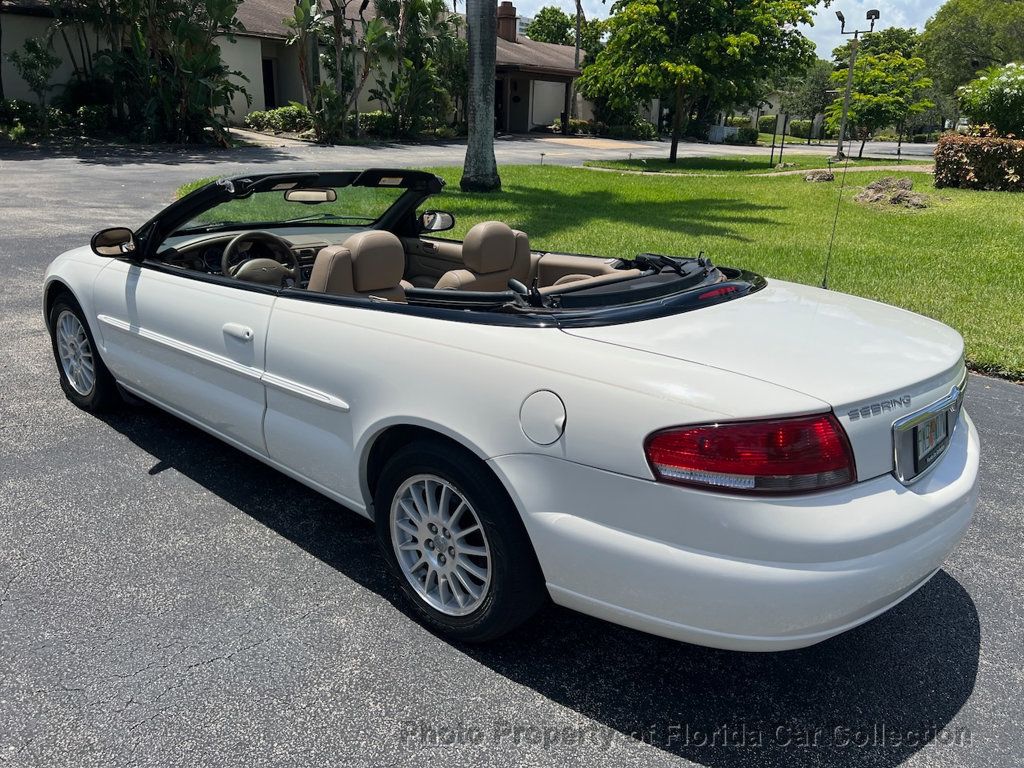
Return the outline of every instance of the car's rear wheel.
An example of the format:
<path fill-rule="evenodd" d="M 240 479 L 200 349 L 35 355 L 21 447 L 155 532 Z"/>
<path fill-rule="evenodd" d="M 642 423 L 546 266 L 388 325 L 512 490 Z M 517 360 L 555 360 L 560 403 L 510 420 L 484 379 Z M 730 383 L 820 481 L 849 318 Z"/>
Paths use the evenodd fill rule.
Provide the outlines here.
<path fill-rule="evenodd" d="M 62 296 L 54 302 L 49 315 L 49 323 L 53 352 L 57 365 L 61 387 L 68 399 L 81 408 L 93 412 L 112 409 L 122 402 L 115 381 L 100 357 L 93 337 L 78 305 L 69 296 Z"/>
<path fill-rule="evenodd" d="M 454 640 L 477 642 L 498 638 L 527 620 L 545 601 L 546 589 L 523 523 L 503 488 L 477 458 L 444 442 L 422 441 L 401 448 L 386 464 L 379 480 L 375 499 L 377 531 L 383 553 L 417 615 L 430 626 Z"/>

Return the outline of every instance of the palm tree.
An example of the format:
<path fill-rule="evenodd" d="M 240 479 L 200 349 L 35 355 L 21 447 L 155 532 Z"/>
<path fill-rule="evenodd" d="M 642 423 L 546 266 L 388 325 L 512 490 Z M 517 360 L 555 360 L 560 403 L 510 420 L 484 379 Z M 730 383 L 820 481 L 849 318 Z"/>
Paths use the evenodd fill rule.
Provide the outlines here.
<path fill-rule="evenodd" d="M 466 4 L 469 63 L 469 82 L 467 106 L 468 141 L 463 173 L 460 185 L 464 191 L 498 191 L 501 186 L 494 153 L 495 105 L 495 71 L 497 28 L 497 0 L 467 0 Z"/>

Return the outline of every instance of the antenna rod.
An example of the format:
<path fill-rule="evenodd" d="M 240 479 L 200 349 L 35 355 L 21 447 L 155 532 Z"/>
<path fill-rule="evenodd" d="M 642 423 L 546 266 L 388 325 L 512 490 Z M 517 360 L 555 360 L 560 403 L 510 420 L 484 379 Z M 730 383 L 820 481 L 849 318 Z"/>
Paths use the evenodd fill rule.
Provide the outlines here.
<path fill-rule="evenodd" d="M 844 168 L 842 176 L 840 189 L 838 195 L 831 236 L 825 264 L 821 287 L 827 290 L 829 287 L 828 283 L 829 271 L 836 235 L 841 203 L 845 186 L 847 174 L 850 162 L 849 156 L 852 151 L 852 146 L 853 140 L 851 136 L 849 141 L 848 150 L 845 154 Z"/>

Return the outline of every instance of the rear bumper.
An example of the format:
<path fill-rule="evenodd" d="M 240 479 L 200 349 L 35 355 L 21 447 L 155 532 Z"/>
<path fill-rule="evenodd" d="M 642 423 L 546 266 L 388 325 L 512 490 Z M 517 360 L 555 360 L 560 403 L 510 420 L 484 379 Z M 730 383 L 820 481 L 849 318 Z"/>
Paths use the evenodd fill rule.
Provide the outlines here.
<path fill-rule="evenodd" d="M 610 473 L 550 457 L 526 455 L 499 456 L 489 462 L 512 492 L 534 545 L 554 601 L 570 608 L 657 635 L 708 646 L 747 651 L 785 650 L 814 644 L 870 620 L 912 594 L 934 574 L 968 527 L 977 499 L 979 444 L 975 427 L 965 412 L 948 451 L 926 478 L 906 488 L 889 475 L 827 493 L 791 498 L 756 499 L 703 492 Z"/>

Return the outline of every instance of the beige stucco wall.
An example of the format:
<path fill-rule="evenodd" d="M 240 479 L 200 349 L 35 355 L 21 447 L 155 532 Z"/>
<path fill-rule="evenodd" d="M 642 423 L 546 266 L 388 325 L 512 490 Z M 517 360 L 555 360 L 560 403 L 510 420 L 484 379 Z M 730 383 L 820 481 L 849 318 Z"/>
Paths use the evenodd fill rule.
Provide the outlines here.
<path fill-rule="evenodd" d="M 6 98 L 36 101 L 36 97 L 21 78 L 13 65 L 6 58 L 8 54 L 21 48 L 26 40 L 32 37 L 45 37 L 52 21 L 50 18 L 4 13 L 2 21 L 3 25 L 3 34 L 0 43 L 0 68 Z M 53 40 L 54 53 L 62 60 L 51 79 L 52 89 L 47 96 L 48 101 L 61 92 L 61 86 L 71 78 L 73 71 L 70 55 L 60 35 L 56 35 Z M 80 60 L 81 56 L 76 48 L 75 53 L 76 60 Z M 69 35 L 69 40 L 76 46 L 76 40 Z M 94 39 L 90 34 L 90 44 L 94 44 Z"/>
<path fill-rule="evenodd" d="M 222 37 L 215 39 L 220 50 L 222 60 L 229 70 L 240 72 L 243 77 L 233 76 L 232 80 L 244 87 L 253 100 L 249 107 L 244 94 L 236 93 L 232 101 L 233 113 L 228 116 L 229 123 L 240 124 L 249 110 L 263 110 L 265 103 L 263 89 L 261 40 L 257 38 L 237 36 L 232 40 Z"/>

